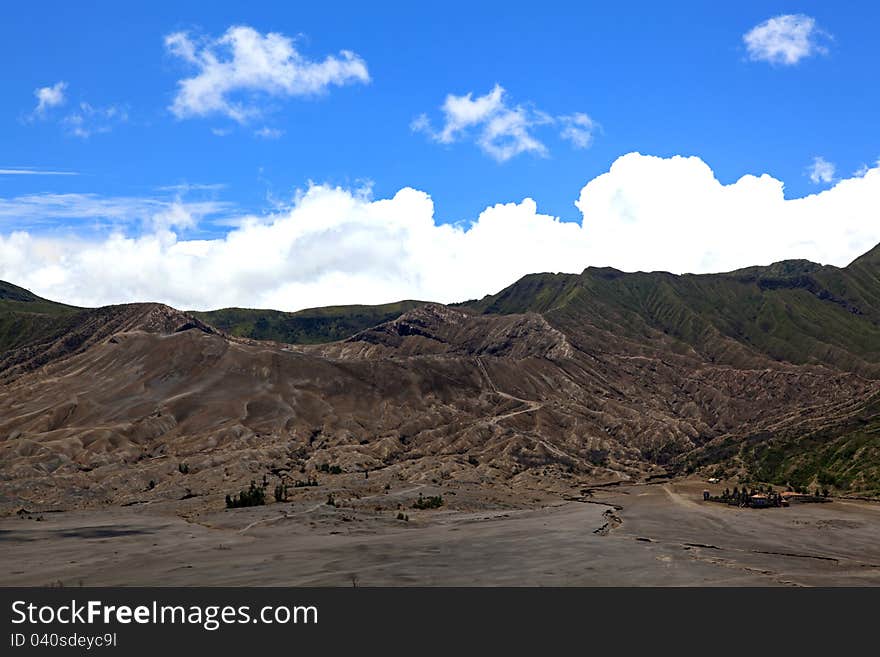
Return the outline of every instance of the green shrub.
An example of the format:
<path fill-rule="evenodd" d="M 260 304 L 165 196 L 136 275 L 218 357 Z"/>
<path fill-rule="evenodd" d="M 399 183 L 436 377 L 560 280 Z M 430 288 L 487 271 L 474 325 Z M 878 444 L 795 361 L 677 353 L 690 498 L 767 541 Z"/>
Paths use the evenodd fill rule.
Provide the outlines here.
<path fill-rule="evenodd" d="M 413 508 L 422 510 L 427 509 L 432 509 L 440 507 L 445 503 L 441 495 L 424 497 L 420 493 L 419 497 L 413 505 Z"/>
<path fill-rule="evenodd" d="M 238 508 L 265 505 L 265 491 L 262 487 L 258 487 L 254 481 L 252 481 L 249 488 L 240 492 L 237 496 L 226 495 L 226 508 Z"/>

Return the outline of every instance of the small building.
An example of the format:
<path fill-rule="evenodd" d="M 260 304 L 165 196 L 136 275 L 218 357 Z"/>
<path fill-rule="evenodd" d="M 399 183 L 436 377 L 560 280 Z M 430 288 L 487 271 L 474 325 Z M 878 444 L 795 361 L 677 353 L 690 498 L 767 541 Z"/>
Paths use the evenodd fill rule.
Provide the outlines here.
<path fill-rule="evenodd" d="M 758 493 L 749 497 L 749 506 L 753 508 L 763 508 L 768 507 L 770 503 L 769 498 L 766 494 Z"/>
<path fill-rule="evenodd" d="M 786 491 L 781 493 L 781 497 L 783 501 L 788 503 L 797 502 L 803 503 L 806 502 L 817 502 L 830 501 L 825 497 L 820 497 L 807 493 L 800 493 L 792 491 Z"/>

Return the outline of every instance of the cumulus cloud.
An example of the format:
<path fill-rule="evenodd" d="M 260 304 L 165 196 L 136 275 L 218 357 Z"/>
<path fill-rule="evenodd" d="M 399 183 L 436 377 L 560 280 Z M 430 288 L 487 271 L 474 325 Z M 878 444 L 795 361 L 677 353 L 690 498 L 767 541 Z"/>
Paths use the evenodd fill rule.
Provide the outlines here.
<path fill-rule="evenodd" d="M 678 273 L 720 271 L 798 257 L 842 266 L 880 242 L 880 166 L 868 170 L 863 177 L 840 180 L 831 188 L 800 199 L 784 199 L 782 182 L 767 175 L 747 175 L 730 184 L 721 184 L 707 164 L 697 157 L 661 158 L 632 153 L 619 157 L 608 171 L 585 184 L 576 203 L 581 215 L 578 221 L 566 221 L 540 212 L 533 199 L 487 207 L 469 226 L 438 223 L 429 194 L 406 187 L 390 198 L 374 199 L 366 192 L 314 185 L 297 196 L 291 207 L 270 215 L 241 217 L 236 227 L 217 239 L 182 239 L 158 226 L 135 237 L 116 229 L 98 239 L 60 239 L 23 230 L 0 232 L 0 279 L 10 280 L 51 298 L 87 305 L 150 299 L 194 309 L 227 306 L 273 307 L 290 310 L 311 306 L 350 303 L 377 303 L 410 297 L 451 303 L 497 291 L 525 274 L 542 271 L 580 272 L 587 266 L 613 266 L 626 270 L 666 270 Z"/>
<path fill-rule="evenodd" d="M 510 105 L 507 101 L 505 89 L 497 84 L 487 94 L 474 98 L 473 92 L 458 96 L 450 93 L 442 104 L 443 126 L 438 131 L 433 128 L 430 118 L 425 114 L 419 116 L 410 124 L 413 132 L 422 132 L 438 143 L 449 144 L 465 138 L 472 138 L 482 151 L 499 162 L 505 162 L 522 153 L 546 156 L 549 152 L 547 146 L 534 135 L 535 130 L 542 126 L 554 125 L 561 128 L 560 136 L 569 141 L 577 148 L 590 147 L 596 125 L 590 117 L 584 113 L 556 116 L 521 105 Z"/>
<path fill-rule="evenodd" d="M 65 104 L 66 99 L 65 92 L 67 88 L 67 82 L 60 81 L 51 86 L 42 87 L 35 90 L 34 94 L 37 100 L 37 104 L 33 112 L 34 116 L 43 117 L 49 109 Z"/>
<path fill-rule="evenodd" d="M 178 81 L 178 91 L 169 110 L 180 119 L 213 115 L 224 115 L 242 124 L 261 115 L 260 97 L 286 97 L 316 95 L 331 87 L 355 83 L 368 83 L 370 78 L 365 61 L 353 52 L 344 49 L 336 56 L 328 56 L 320 61 L 310 60 L 298 51 L 292 39 L 280 33 L 260 33 L 249 26 L 231 26 L 221 37 L 214 39 L 195 39 L 185 32 L 172 33 L 165 37 L 165 45 L 168 52 L 196 69 L 195 76 Z"/>
<path fill-rule="evenodd" d="M 825 184 L 833 182 L 836 169 L 835 165 L 820 156 L 816 156 L 808 169 L 808 174 L 811 181 L 815 184 L 825 183 Z M 862 175 L 868 171 L 866 167 Z"/>
<path fill-rule="evenodd" d="M 763 61 L 779 65 L 793 65 L 805 58 L 815 54 L 825 54 L 829 51 L 824 44 L 831 36 L 818 27 L 814 18 L 801 14 L 790 14 L 773 17 L 755 26 L 743 36 L 749 57 L 755 61 Z"/>

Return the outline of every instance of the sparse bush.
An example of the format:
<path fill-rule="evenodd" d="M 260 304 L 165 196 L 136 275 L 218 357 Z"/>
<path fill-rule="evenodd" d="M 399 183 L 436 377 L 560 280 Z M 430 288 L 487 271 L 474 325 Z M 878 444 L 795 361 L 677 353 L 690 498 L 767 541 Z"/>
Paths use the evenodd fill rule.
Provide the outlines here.
<path fill-rule="evenodd" d="M 599 466 L 607 465 L 609 456 L 609 450 L 605 449 L 600 449 L 589 449 L 587 456 L 589 461 L 593 464 Z"/>
<path fill-rule="evenodd" d="M 329 492 L 326 504 L 330 506 L 336 507 L 337 505 L 335 498 L 332 492 Z"/>
<path fill-rule="evenodd" d="M 155 481 L 151 479 L 148 484 L 148 490 L 152 490 L 155 488 L 156 484 L 156 482 Z"/>
<path fill-rule="evenodd" d="M 427 509 L 432 509 L 440 507 L 445 503 L 441 495 L 424 497 L 420 493 L 419 497 L 413 505 L 413 508 L 422 510 Z"/>
<path fill-rule="evenodd" d="M 400 511 L 397 515 L 397 520 L 399 520 L 407 522 L 409 521 L 408 515 L 401 512 Z"/>
<path fill-rule="evenodd" d="M 285 484 L 279 484 L 275 486 L 274 495 L 276 502 L 288 502 L 288 486 Z"/>
<path fill-rule="evenodd" d="M 178 468 L 179 472 L 184 475 L 189 474 L 190 469 L 188 463 L 184 462 L 180 462 L 182 463 L 179 463 Z"/>
<path fill-rule="evenodd" d="M 295 481 L 294 486 L 296 488 L 306 487 L 310 487 L 319 486 L 318 482 L 316 478 L 308 477 L 306 481 L 299 480 Z"/>

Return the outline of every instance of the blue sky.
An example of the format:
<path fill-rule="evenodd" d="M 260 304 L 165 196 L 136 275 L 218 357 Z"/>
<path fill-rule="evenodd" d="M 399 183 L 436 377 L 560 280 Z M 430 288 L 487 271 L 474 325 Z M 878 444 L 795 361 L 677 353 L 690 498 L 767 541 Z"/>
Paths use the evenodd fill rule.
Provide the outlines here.
<path fill-rule="evenodd" d="M 618 158 L 632 151 L 657 157 L 698 156 L 725 186 L 747 174 L 766 174 L 783 183 L 787 200 L 830 189 L 880 158 L 877 27 L 880 5 L 872 2 L 604 3 L 445 3 L 441 8 L 423 3 L 334 3 L 190 3 L 14 3 L 4 8 L 0 54 L 6 62 L 0 112 L 0 170 L 67 171 L 78 176 L 0 174 L 0 235 L 25 230 L 32 236 L 53 233 L 89 241 L 120 225 L 130 238 L 156 227 L 147 216 L 175 200 L 192 205 L 198 220 L 170 223 L 178 239 L 222 239 L 243 214 L 264 217 L 292 207 L 296 193 L 313 183 L 352 190 L 371 186 L 370 199 L 388 199 L 407 186 L 431 195 L 434 223 L 470 225 L 488 205 L 536 200 L 537 212 L 577 223 L 583 218 L 575 203 L 586 183 L 607 172 Z M 198 76 L 201 69 L 166 40 L 179 33 L 195 51 L 228 57 L 218 41 L 232 26 L 248 26 L 261 40 L 269 33 L 282 34 L 305 60 L 315 63 L 349 50 L 367 73 L 352 70 L 310 94 L 230 87 L 222 99 L 248 109 L 248 117 L 237 120 L 221 109 L 174 111 L 180 81 Z M 526 138 L 502 136 L 523 151 L 501 158 L 480 146 L 486 122 L 441 134 L 450 121 L 441 108 L 448 96 L 478 99 L 498 85 L 504 89 L 499 117 L 524 119 Z M 789 14 L 811 20 L 806 49 L 786 63 L 750 51 L 743 36 L 766 21 Z M 67 266 L 56 262 L 18 276 L 34 286 L 84 302 L 91 300 L 45 268 Z M 583 116 L 580 144 L 561 135 L 574 116 Z M 62 96 L 38 110 L 35 90 L 52 88 Z M 292 307 L 305 303 L 280 293 L 265 300 Z M 424 114 L 430 126 L 415 131 L 412 124 Z M 54 207 L 49 218 L 34 210 L 41 203 Z M 813 170 L 817 157 L 835 169 Z M 117 208 L 103 218 L 93 206 Z M 185 301 L 157 289 L 157 295 L 179 303 Z M 118 215 L 131 212 L 131 224 Z"/>

